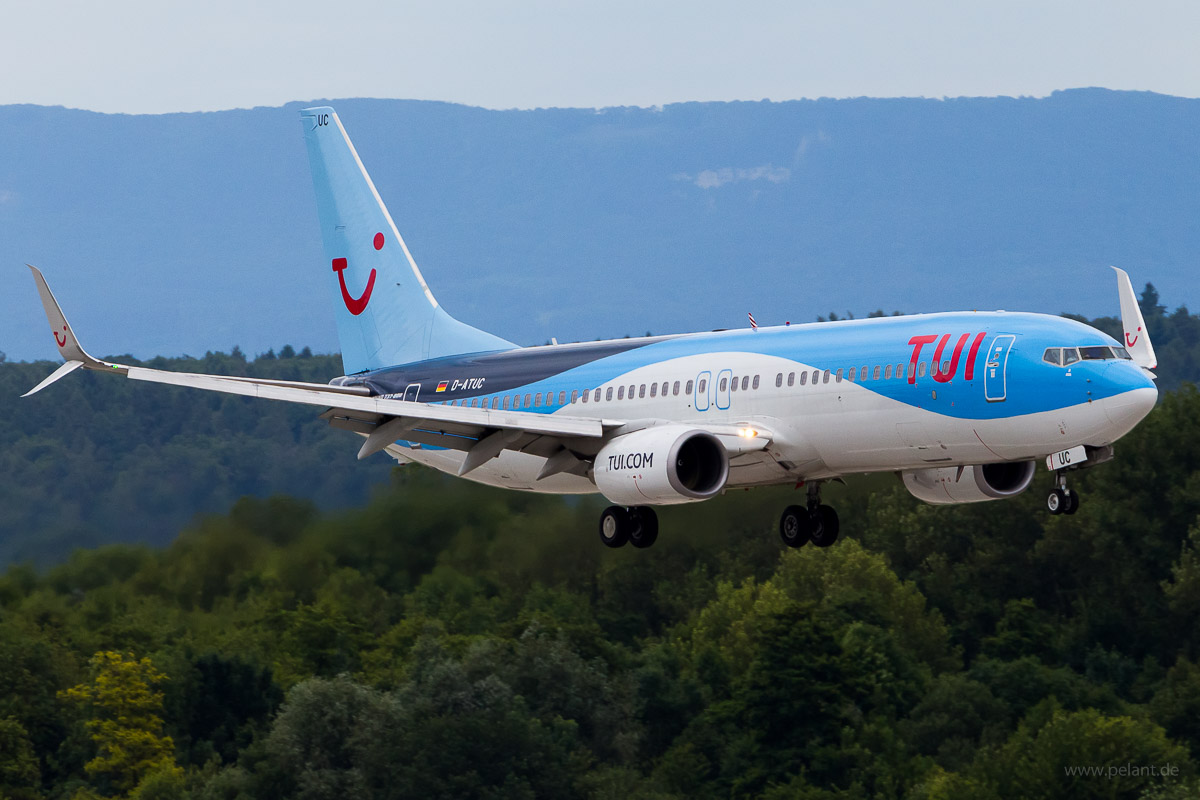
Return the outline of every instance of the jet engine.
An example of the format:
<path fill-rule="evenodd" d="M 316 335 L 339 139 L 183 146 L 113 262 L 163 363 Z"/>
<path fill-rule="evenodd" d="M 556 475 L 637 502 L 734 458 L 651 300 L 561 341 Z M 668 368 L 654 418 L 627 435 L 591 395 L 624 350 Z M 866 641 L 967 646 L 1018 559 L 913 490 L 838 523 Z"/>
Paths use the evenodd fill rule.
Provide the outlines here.
<path fill-rule="evenodd" d="M 710 433 L 682 425 L 673 424 L 652 427 L 619 436 L 606 444 L 595 457 L 593 475 L 597 487 L 606 498 L 617 505 L 677 504 L 704 500 L 720 492 L 725 486 L 729 472 L 728 454 L 718 439 Z"/>
<path fill-rule="evenodd" d="M 954 504 L 978 502 L 1012 497 L 1026 490 L 1033 479 L 1036 469 L 1036 461 L 1007 462 L 959 467 L 930 468 L 904 471 L 901 475 L 903 482 L 912 495 L 921 500 L 933 504 Z"/>

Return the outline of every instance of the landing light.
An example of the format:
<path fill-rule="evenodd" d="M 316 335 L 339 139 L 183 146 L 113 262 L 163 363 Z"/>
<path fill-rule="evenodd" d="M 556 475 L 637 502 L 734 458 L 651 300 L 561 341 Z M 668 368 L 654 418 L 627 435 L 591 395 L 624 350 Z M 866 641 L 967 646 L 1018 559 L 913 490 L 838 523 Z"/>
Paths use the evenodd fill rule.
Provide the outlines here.
<path fill-rule="evenodd" d="M 744 438 L 751 439 L 758 437 L 758 432 L 752 428 L 742 428 L 738 430 L 738 435 Z"/>

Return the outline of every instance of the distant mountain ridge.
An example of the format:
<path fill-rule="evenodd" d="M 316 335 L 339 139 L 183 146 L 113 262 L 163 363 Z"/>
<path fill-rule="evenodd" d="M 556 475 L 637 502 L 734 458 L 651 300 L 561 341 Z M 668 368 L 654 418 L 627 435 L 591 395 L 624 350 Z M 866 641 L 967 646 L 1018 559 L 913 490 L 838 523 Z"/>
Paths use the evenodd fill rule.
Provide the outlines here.
<path fill-rule="evenodd" d="M 873 99 L 675 104 L 661 108 L 487 110 L 435 102 L 362 99 L 327 101 L 336 108 L 441 304 L 462 320 L 522 343 L 741 326 L 748 310 L 764 325 L 865 307 L 912 312 L 979 307 L 1102 315 L 1116 313 L 1115 283 L 1106 265 L 1116 263 L 1180 303 L 1196 302 L 1199 247 L 1200 100 L 1086 88 L 1045 98 Z M 11 359 L 47 358 L 54 354 L 24 261 L 43 267 L 84 342 L 93 352 L 131 352 L 140 357 L 240 347 L 253 354 L 284 341 L 305 341 L 318 350 L 337 350 L 331 307 L 336 294 L 320 241 L 297 110 L 311 102 L 277 108 L 150 116 L 114 115 L 25 105 L 0 107 L 0 325 L 0 348 Z"/>

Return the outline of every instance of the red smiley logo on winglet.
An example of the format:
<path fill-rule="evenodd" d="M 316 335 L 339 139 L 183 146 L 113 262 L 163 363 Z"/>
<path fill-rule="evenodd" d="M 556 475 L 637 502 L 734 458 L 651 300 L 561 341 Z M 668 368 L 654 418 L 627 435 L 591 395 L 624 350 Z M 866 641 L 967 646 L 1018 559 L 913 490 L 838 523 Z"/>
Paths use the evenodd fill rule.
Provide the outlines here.
<path fill-rule="evenodd" d="M 338 275 L 340 287 L 344 303 L 352 315 L 360 315 L 366 308 L 371 296 L 377 275 L 377 271 L 372 267 L 363 294 L 357 298 L 352 297 L 347 287 L 344 276 L 344 271 L 348 265 L 347 258 L 334 258 L 332 262 L 332 268 Z M 385 236 L 380 232 L 374 236 L 373 243 L 376 250 L 381 250 L 385 242 Z"/>
<path fill-rule="evenodd" d="M 58 331 L 54 331 L 53 333 L 56 343 L 60 348 L 65 346 L 67 342 L 67 327 L 65 324 L 62 329 L 63 333 L 61 340 L 60 340 Z"/>
<path fill-rule="evenodd" d="M 1127 331 L 1125 335 L 1126 342 L 1128 347 L 1133 347 L 1140 336 L 1141 329 L 1140 325 L 1137 330 L 1139 335 L 1135 335 L 1131 340 L 1130 335 Z"/>

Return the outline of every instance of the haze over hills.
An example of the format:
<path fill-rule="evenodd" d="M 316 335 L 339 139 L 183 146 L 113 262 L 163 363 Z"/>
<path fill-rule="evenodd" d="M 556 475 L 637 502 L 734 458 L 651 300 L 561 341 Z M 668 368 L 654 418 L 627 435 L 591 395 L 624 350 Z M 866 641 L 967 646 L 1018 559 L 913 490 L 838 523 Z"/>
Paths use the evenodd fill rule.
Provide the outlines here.
<path fill-rule="evenodd" d="M 1117 263 L 1176 303 L 1195 303 L 1200 234 L 1199 100 L 1088 88 L 1043 98 L 875 99 L 679 104 L 656 109 L 494 111 L 439 103 L 389 100 L 332 100 L 434 292 L 452 315 L 524 344 L 744 325 L 747 310 L 765 325 L 877 308 L 915 312 L 980 307 L 1105 315 L 1116 313 L 1115 283 L 1106 265 Z M 241 347 L 251 355 L 290 342 L 337 350 L 330 304 L 337 293 L 321 247 L 297 109 L 319 102 L 275 108 L 156 116 L 113 115 L 38 106 L 0 106 L 0 259 L 6 266 L 0 296 L 0 347 L 12 360 L 54 357 L 25 261 L 42 266 L 87 347 L 98 354 L 129 352 L 141 357 Z"/>

